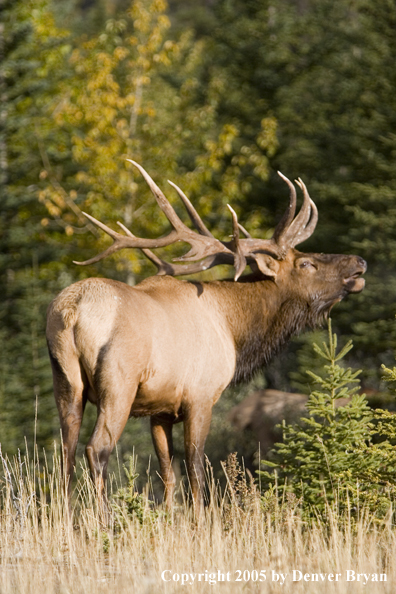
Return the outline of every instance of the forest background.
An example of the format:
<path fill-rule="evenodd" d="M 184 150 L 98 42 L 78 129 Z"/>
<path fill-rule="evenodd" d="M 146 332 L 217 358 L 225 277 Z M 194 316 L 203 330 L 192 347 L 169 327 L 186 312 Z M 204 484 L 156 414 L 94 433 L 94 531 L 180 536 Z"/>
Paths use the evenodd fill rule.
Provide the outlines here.
<path fill-rule="evenodd" d="M 375 391 L 381 388 L 380 364 L 393 365 L 396 334 L 395 315 L 396 273 L 396 1 L 375 3 L 369 0 L 170 0 L 26 0 L 0 0 L 0 440 L 3 451 L 12 454 L 36 442 L 41 450 L 59 439 L 59 423 L 52 392 L 52 380 L 45 340 L 45 310 L 52 298 L 64 287 L 87 276 L 103 276 L 135 284 L 155 271 L 139 252 L 123 252 L 92 266 L 79 268 L 71 261 L 87 259 L 108 246 L 108 239 L 85 221 L 83 209 L 112 227 L 118 219 L 140 236 L 153 237 L 167 232 L 167 222 L 141 179 L 124 160 L 129 156 L 144 166 L 184 218 L 184 213 L 166 180 L 171 178 L 188 195 L 213 233 L 221 239 L 230 235 L 231 223 L 226 204 L 230 203 L 252 236 L 268 237 L 287 204 L 288 190 L 275 173 L 279 170 L 292 179 L 301 175 L 320 211 L 316 234 L 302 247 L 306 251 L 359 254 L 367 260 L 366 290 L 335 307 L 332 326 L 356 344 L 348 363 L 361 368 L 364 387 Z M 250 457 L 254 449 L 253 436 L 237 436 L 227 419 L 227 412 L 256 385 L 310 392 L 300 370 L 309 362 L 311 334 L 298 339 L 251 385 L 225 393 L 216 408 L 206 450 L 212 462 L 224 459 L 231 450 Z M 120 442 L 119 457 L 127 457 L 135 446 L 145 468 L 152 453 L 147 420 L 130 420 Z M 85 442 L 95 417 L 94 407 L 88 407 L 80 441 Z M 225 277 L 230 271 L 214 269 L 201 276 L 206 279 Z M 182 440 L 178 438 L 176 454 L 182 459 Z"/>

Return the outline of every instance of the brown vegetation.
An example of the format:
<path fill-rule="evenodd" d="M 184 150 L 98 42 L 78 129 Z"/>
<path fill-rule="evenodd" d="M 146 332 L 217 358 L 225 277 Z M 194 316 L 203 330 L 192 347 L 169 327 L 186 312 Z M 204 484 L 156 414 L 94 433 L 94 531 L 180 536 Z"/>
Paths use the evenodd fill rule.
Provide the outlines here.
<path fill-rule="evenodd" d="M 396 543 L 391 521 L 374 526 L 363 509 L 358 519 L 337 516 L 336 509 L 329 509 L 328 522 L 315 521 L 309 526 L 301 520 L 298 501 L 290 495 L 281 506 L 271 494 L 263 500 L 232 458 L 227 464 L 228 484 L 225 494 L 218 492 L 211 480 L 212 501 L 197 525 L 193 520 L 189 506 L 182 505 L 169 514 L 153 506 L 146 497 L 139 498 L 141 516 L 129 514 L 122 504 L 114 507 L 111 526 L 103 526 L 96 511 L 95 495 L 86 470 L 78 483 L 74 522 L 70 520 L 59 471 L 59 461 L 55 457 L 55 473 L 37 465 L 31 471 L 25 462 L 3 460 L 12 478 L 1 486 L 0 497 L 0 589 L 2 594 L 27 594 L 39 591 L 43 594 L 106 594 L 110 592 L 182 592 L 186 586 L 181 586 L 181 575 L 191 574 L 204 576 L 187 587 L 189 592 L 200 593 L 221 587 L 223 592 L 302 592 L 315 594 L 319 591 L 341 594 L 364 591 L 362 580 L 346 581 L 347 570 L 369 575 L 371 581 L 366 587 L 370 593 L 393 594 L 396 575 Z M 293 569 L 308 574 L 326 575 L 340 573 L 338 581 L 293 581 Z M 371 582 L 372 575 L 386 574 L 387 582 Z M 281 573 L 287 574 L 283 587 L 274 577 Z M 256 577 L 265 569 L 266 581 L 259 582 Z M 35 483 L 39 485 L 37 497 L 33 495 Z M 208 579 L 217 581 L 217 585 L 209 585 Z M 180 579 L 174 581 L 173 576 L 178 574 Z M 220 582 L 222 574 L 226 583 Z"/>

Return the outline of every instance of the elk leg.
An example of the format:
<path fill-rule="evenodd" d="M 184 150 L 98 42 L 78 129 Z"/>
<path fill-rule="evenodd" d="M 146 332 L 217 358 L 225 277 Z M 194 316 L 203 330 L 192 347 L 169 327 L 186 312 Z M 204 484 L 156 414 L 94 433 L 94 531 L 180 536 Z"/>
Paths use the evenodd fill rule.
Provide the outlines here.
<path fill-rule="evenodd" d="M 203 506 L 203 494 L 205 482 L 204 465 L 204 447 L 207 436 L 209 432 L 212 412 L 212 407 L 196 410 L 193 406 L 189 411 L 182 411 L 185 413 L 184 430 L 184 441 L 186 457 L 187 470 L 193 497 L 194 505 L 197 512 L 199 514 Z"/>
<path fill-rule="evenodd" d="M 129 417 L 135 391 L 131 389 L 131 392 L 124 394 L 124 398 L 120 398 L 113 394 L 107 393 L 105 401 L 98 404 L 99 413 L 94 430 L 86 447 L 86 454 L 89 464 L 92 479 L 95 485 L 98 498 L 99 505 L 103 510 L 105 507 L 106 496 L 105 489 L 108 464 L 110 455 L 120 437 Z"/>
<path fill-rule="evenodd" d="M 84 411 L 85 407 L 86 399 L 79 395 L 72 403 L 66 404 L 62 401 L 58 407 L 61 427 L 62 441 L 62 472 L 67 488 L 68 494 L 70 498 L 75 465 L 75 454 Z"/>
<path fill-rule="evenodd" d="M 173 449 L 172 432 L 173 423 L 171 419 L 155 415 L 151 417 L 151 431 L 153 443 L 160 466 L 161 477 L 164 483 L 164 496 L 166 507 L 170 509 L 172 507 L 174 488 L 175 490 L 176 478 L 172 466 Z"/>
<path fill-rule="evenodd" d="M 71 486 L 74 472 L 75 462 L 75 454 L 84 410 L 86 402 L 86 397 L 84 393 L 85 388 L 79 363 L 77 359 L 72 357 L 68 361 L 68 366 L 67 371 L 63 369 L 54 355 L 50 351 L 50 355 L 54 384 L 54 393 L 60 420 L 62 440 L 62 472 L 69 497 L 71 493 Z"/>

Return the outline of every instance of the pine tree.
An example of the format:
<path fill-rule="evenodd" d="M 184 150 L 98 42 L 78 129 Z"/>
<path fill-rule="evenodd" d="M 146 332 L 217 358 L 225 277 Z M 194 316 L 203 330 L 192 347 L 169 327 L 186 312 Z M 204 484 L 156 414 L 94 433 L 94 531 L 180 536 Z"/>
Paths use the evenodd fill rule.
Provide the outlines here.
<path fill-rule="evenodd" d="M 388 511 L 396 494 L 396 489 L 393 478 L 396 467 L 396 449 L 390 441 L 395 437 L 396 426 L 392 415 L 383 411 L 372 411 L 368 405 L 366 396 L 358 393 L 360 371 L 354 371 L 350 368 L 342 366 L 342 360 L 352 348 L 351 340 L 341 350 L 337 350 L 337 336 L 333 333 L 329 321 L 329 339 L 322 347 L 314 346 L 315 351 L 325 362 L 321 375 L 307 371 L 318 387 L 311 394 L 307 403 L 307 415 L 296 425 L 283 424 L 283 442 L 275 445 L 270 461 L 263 461 L 264 466 L 275 468 L 275 473 L 268 471 L 260 471 L 262 483 L 269 485 L 277 485 L 280 492 L 292 492 L 300 499 L 304 510 L 309 514 L 324 513 L 335 505 L 339 510 L 346 507 L 348 513 L 353 509 L 369 509 L 380 518 Z"/>
<path fill-rule="evenodd" d="M 61 254 L 56 252 L 44 236 L 41 221 L 46 213 L 38 201 L 42 164 L 40 150 L 41 144 L 53 145 L 54 129 L 48 126 L 52 91 L 61 71 L 59 66 L 68 50 L 65 34 L 54 27 L 46 0 L 0 3 L 2 28 L 1 47 L 2 56 L 0 82 L 3 103 L 0 121 L 1 154 L 0 279 L 1 302 L 0 307 L 0 331 L 2 340 L 0 402 L 0 437 L 4 451 L 15 452 L 24 446 L 24 437 L 32 447 L 35 433 L 39 429 L 39 445 L 48 445 L 58 433 L 55 408 L 52 397 L 51 376 L 45 342 L 45 311 L 54 288 L 62 286 L 58 278 L 62 266 L 54 262 Z M 35 415 L 37 398 L 39 411 L 39 425 L 35 427 Z"/>

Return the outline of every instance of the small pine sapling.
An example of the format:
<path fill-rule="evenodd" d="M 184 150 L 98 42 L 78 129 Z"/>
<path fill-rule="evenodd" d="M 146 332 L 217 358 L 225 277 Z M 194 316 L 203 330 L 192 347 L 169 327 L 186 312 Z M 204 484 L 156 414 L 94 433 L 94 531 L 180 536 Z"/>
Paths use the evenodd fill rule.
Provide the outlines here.
<path fill-rule="evenodd" d="M 359 394 L 359 372 L 343 366 L 342 361 L 352 348 L 352 341 L 337 351 L 337 337 L 332 331 L 329 320 L 328 343 L 321 346 L 314 344 L 314 350 L 324 361 L 322 374 L 307 371 L 317 387 L 310 395 L 307 402 L 307 417 L 301 418 L 299 423 L 292 425 L 283 423 L 283 442 L 276 444 L 268 460 L 261 462 L 264 466 L 273 470 L 260 470 L 261 484 L 268 487 L 276 485 L 281 496 L 291 492 L 300 499 L 304 512 L 313 515 L 326 513 L 330 506 L 338 509 L 347 508 L 349 513 L 369 508 L 380 518 L 385 515 L 395 494 L 395 487 L 391 478 L 395 470 L 396 456 L 395 449 L 388 439 L 392 431 L 390 417 L 382 411 L 373 411 L 369 406 L 365 395 Z"/>

